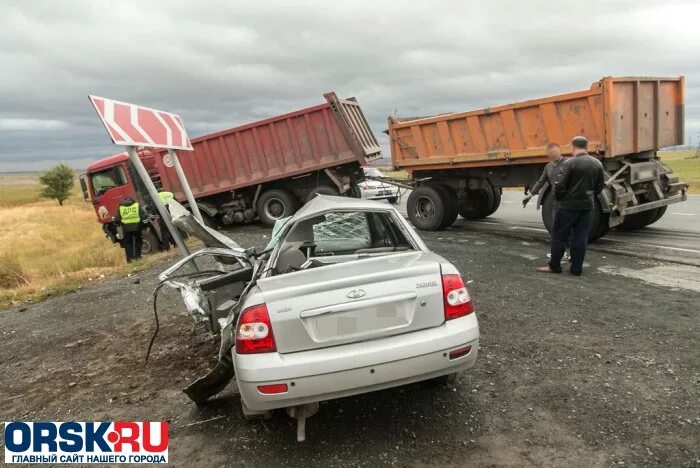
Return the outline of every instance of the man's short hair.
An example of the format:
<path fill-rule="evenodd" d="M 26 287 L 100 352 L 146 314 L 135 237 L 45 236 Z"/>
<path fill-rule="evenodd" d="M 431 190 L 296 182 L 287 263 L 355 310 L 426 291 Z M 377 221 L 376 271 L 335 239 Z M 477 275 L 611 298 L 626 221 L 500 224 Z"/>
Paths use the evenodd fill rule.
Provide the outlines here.
<path fill-rule="evenodd" d="M 571 143 L 574 148 L 583 149 L 587 149 L 588 143 L 588 141 L 586 137 L 582 136 L 577 136 L 572 139 L 572 143 Z"/>
<path fill-rule="evenodd" d="M 549 150 L 553 148 L 559 148 L 560 146 L 559 144 L 552 142 L 551 142 L 547 144 L 546 149 L 547 150 Z"/>

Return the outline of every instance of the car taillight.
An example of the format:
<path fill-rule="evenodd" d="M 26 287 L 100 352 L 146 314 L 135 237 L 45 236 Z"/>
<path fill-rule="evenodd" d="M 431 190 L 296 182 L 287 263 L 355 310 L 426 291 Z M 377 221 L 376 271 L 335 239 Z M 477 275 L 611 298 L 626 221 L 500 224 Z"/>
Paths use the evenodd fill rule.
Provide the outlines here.
<path fill-rule="evenodd" d="M 265 304 L 261 304 L 247 308 L 243 311 L 239 320 L 236 336 L 236 353 L 241 354 L 264 353 L 276 351 L 276 345 L 267 308 Z"/>
<path fill-rule="evenodd" d="M 473 310 L 470 296 L 460 274 L 447 274 L 442 276 L 445 320 L 450 320 L 470 314 Z"/>

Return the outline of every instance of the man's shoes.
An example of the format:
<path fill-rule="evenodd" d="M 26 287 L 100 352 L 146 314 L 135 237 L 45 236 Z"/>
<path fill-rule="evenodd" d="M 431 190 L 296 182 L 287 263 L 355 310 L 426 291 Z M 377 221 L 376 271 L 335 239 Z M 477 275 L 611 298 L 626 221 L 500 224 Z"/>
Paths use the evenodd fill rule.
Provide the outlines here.
<path fill-rule="evenodd" d="M 544 267 L 539 267 L 535 270 L 542 273 L 561 273 L 561 270 L 558 271 L 552 270 L 550 266 L 542 266 Z"/>
<path fill-rule="evenodd" d="M 582 271 L 578 271 L 570 270 L 570 274 L 574 276 L 580 276 L 582 275 Z"/>

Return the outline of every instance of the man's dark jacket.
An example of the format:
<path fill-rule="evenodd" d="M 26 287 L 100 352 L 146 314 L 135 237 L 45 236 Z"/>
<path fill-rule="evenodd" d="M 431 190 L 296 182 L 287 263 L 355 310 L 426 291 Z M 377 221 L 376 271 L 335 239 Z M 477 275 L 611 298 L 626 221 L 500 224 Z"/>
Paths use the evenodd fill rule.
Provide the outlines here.
<path fill-rule="evenodd" d="M 562 158 L 554 162 L 547 163 L 540 177 L 533 187 L 529 191 L 530 195 L 535 195 L 539 193 L 539 192 L 546 183 L 549 183 L 551 187 L 553 187 L 560 170 L 564 163 L 566 159 Z"/>
<path fill-rule="evenodd" d="M 554 195 L 559 209 L 580 210 L 592 210 L 595 205 L 595 199 L 604 187 L 604 170 L 600 161 L 585 152 L 569 159 L 562 165 L 554 186 Z"/>

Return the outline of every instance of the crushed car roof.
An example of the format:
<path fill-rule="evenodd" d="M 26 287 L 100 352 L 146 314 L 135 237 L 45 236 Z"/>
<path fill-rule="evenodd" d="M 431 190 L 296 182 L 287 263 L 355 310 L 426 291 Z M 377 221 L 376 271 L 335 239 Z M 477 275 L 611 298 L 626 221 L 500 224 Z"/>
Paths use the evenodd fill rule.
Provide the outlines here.
<path fill-rule="evenodd" d="M 311 201 L 307 203 L 293 215 L 290 221 L 294 221 L 326 212 L 334 210 L 378 211 L 396 211 L 392 205 L 376 201 L 345 197 L 333 196 L 318 194 Z"/>

